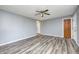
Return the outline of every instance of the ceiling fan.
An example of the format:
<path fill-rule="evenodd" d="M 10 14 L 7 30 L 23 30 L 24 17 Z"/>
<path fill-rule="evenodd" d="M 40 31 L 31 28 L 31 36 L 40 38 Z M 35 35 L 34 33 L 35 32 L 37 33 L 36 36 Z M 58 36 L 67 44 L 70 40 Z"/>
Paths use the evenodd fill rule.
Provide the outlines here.
<path fill-rule="evenodd" d="M 45 10 L 37 11 L 35 12 L 39 12 L 35 15 L 41 15 L 41 17 L 44 17 L 46 15 L 50 15 L 50 14 L 46 12 L 50 11 L 47 9 Z"/>

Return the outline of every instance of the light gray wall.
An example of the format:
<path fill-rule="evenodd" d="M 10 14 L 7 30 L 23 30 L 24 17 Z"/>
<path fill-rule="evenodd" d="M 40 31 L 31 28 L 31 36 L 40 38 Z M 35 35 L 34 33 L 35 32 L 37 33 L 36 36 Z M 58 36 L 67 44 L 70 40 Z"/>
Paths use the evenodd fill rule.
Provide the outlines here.
<path fill-rule="evenodd" d="M 73 37 L 76 42 L 78 45 L 79 47 L 79 7 L 75 13 L 72 18 L 73 20 Z"/>
<path fill-rule="evenodd" d="M 42 23 L 42 28 L 41 29 L 42 33 L 46 35 L 50 35 L 59 37 L 63 37 L 63 20 L 60 18 L 61 19 L 57 19 L 47 20 Z"/>
<path fill-rule="evenodd" d="M 36 22 L 33 20 L 25 18 L 25 17 L 14 14 L 4 11 L 0 10 L 0 43 L 4 43 L 17 40 L 27 38 L 31 36 L 37 35 L 36 34 L 37 29 L 36 26 Z"/>
<path fill-rule="evenodd" d="M 79 9 L 78 7 L 77 16 L 77 40 L 79 46 Z"/>
<path fill-rule="evenodd" d="M 77 12 L 73 15 L 72 20 L 72 36 L 73 38 L 76 42 L 78 45 L 77 38 Z"/>

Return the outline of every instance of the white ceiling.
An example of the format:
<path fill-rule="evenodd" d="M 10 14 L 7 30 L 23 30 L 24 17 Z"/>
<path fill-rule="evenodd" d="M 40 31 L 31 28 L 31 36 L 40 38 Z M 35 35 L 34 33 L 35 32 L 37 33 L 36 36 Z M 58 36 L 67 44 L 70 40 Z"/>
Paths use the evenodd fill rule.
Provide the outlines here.
<path fill-rule="evenodd" d="M 45 19 L 44 20 L 58 17 L 68 16 L 73 14 L 77 7 L 76 5 L 0 5 L 0 9 L 1 9 L 14 13 L 28 17 L 32 19 L 36 19 L 40 20 L 40 16 L 35 16 L 36 12 L 35 11 L 39 10 L 43 10 L 48 9 L 49 11 L 47 12 L 51 14 L 52 15 L 47 15 L 41 19 Z"/>

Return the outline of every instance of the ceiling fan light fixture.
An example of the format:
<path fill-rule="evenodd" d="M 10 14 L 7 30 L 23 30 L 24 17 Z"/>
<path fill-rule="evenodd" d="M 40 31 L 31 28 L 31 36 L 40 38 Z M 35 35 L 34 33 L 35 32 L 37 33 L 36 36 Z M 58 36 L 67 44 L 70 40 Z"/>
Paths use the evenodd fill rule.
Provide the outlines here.
<path fill-rule="evenodd" d="M 41 18 L 42 17 L 45 15 L 41 14 Z"/>
<path fill-rule="evenodd" d="M 39 16 L 44 17 L 44 15 L 51 15 L 49 13 L 45 13 L 49 11 L 47 8 L 46 10 L 37 11 L 35 11 L 39 13 L 36 15 L 41 15 Z"/>

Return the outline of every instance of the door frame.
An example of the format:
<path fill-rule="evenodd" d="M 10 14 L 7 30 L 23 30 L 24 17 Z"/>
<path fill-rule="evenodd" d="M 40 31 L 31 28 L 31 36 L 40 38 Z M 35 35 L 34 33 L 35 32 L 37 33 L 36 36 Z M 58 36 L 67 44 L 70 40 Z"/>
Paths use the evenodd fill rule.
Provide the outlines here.
<path fill-rule="evenodd" d="M 73 37 L 72 38 L 73 34 L 73 26 L 72 28 L 73 24 L 73 20 L 72 17 L 65 17 L 67 18 L 62 18 L 62 23 L 63 35 L 64 38 L 64 20 L 67 19 L 71 19 L 71 40 Z"/>

